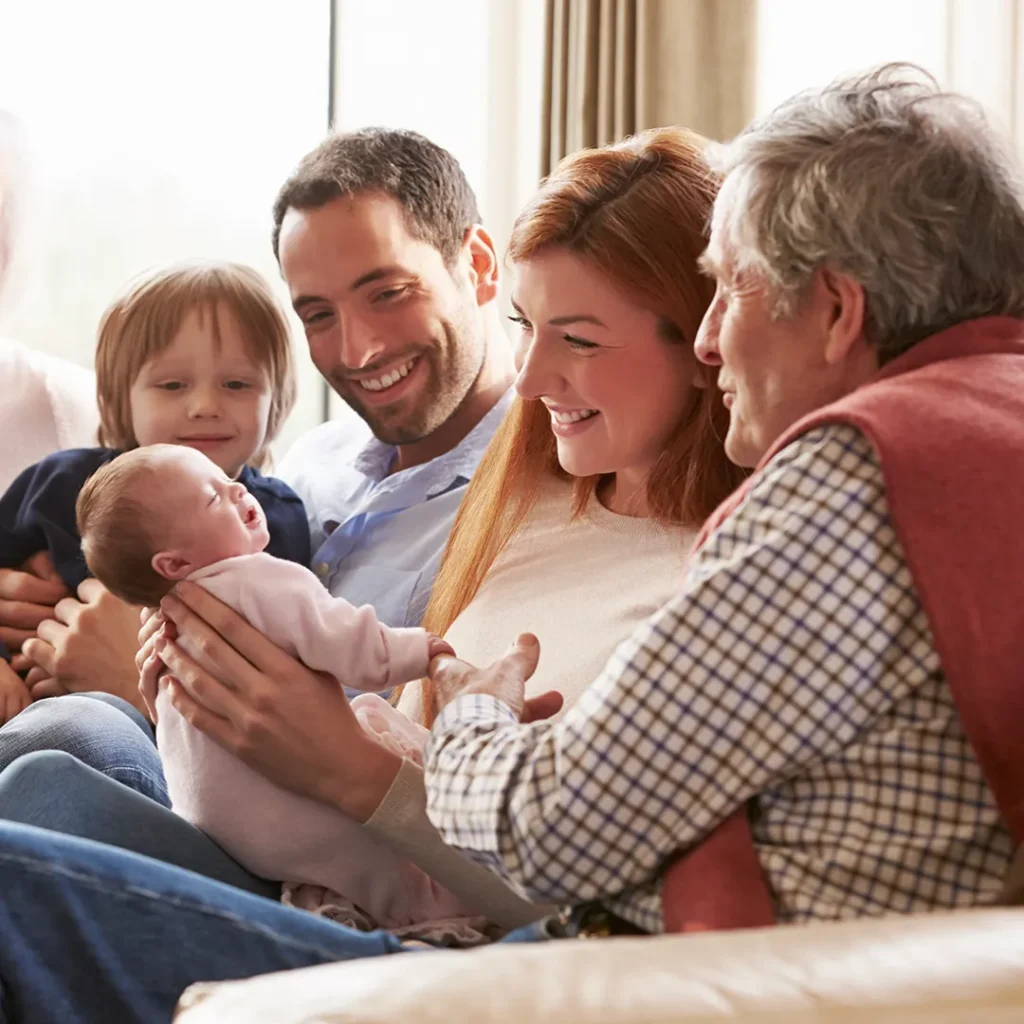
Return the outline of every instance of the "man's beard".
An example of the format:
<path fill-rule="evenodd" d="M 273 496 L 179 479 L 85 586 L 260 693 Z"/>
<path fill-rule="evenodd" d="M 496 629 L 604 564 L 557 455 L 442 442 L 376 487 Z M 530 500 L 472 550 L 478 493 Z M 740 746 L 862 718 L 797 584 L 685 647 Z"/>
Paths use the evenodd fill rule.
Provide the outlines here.
<path fill-rule="evenodd" d="M 426 379 L 415 399 L 401 399 L 392 407 L 375 407 L 341 396 L 367 424 L 376 438 L 386 444 L 398 446 L 412 444 L 424 439 L 444 425 L 457 411 L 479 376 L 483 361 L 483 344 L 473 342 L 471 321 L 458 325 L 451 321 L 442 321 L 445 344 L 424 349 L 416 354 L 422 366 L 414 367 L 413 373 L 426 373 Z M 350 394 L 361 386 L 353 382 L 346 382 Z"/>

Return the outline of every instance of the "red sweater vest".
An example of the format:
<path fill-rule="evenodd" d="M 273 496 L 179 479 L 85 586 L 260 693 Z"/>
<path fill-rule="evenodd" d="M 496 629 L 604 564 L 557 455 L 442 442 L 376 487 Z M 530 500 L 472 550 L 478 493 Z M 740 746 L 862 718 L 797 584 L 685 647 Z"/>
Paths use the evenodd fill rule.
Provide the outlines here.
<path fill-rule="evenodd" d="M 883 368 L 875 378 L 843 399 L 804 418 L 778 440 L 757 468 L 816 425 L 839 422 L 855 425 L 869 439 L 879 458 L 894 526 L 935 640 L 937 651 L 968 739 L 1015 843 L 1024 843 L 1024 593 L 1024 320 L 991 317 L 960 324 L 923 341 Z M 664 930 L 676 932 L 763 926 L 774 923 L 773 904 L 753 845 L 746 809 L 742 808 L 667 869 L 663 878 Z M 697 541 L 698 547 L 742 502 L 756 474 L 711 516 Z"/>

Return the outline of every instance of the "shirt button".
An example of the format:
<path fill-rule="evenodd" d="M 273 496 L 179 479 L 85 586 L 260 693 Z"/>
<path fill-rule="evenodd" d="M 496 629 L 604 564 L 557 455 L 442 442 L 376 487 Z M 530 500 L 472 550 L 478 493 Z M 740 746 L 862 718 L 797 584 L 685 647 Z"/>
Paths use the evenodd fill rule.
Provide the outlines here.
<path fill-rule="evenodd" d="M 329 564 L 325 562 L 320 562 L 315 565 L 314 569 L 315 573 L 318 577 L 323 578 L 327 576 L 330 570 Z"/>

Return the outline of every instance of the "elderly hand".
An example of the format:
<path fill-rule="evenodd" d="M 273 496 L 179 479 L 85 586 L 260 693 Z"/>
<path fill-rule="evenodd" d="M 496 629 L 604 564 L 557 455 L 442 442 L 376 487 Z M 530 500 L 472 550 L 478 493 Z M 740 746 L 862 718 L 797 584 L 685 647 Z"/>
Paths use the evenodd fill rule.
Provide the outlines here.
<path fill-rule="evenodd" d="M 236 613 L 197 585 L 182 581 L 162 604 L 162 611 L 177 632 L 177 640 L 154 632 L 155 639 L 142 673 L 149 677 L 157 659 L 166 666 L 172 704 L 191 724 L 273 782 L 285 788 L 333 806 L 360 822 L 369 818 L 381 802 L 401 766 L 401 758 L 374 741 L 359 725 L 338 680 L 312 671 L 271 643 Z"/>
<path fill-rule="evenodd" d="M 12 652 L 20 651 L 24 642 L 34 637 L 39 624 L 53 616 L 55 605 L 70 593 L 57 574 L 48 553 L 40 552 L 27 561 L 20 570 L 6 569 L 0 570 L 0 641 Z M 29 667 L 25 659 L 14 663 L 15 670 L 23 671 Z"/>
<path fill-rule="evenodd" d="M 496 698 L 509 706 L 523 723 L 551 717 L 561 709 L 563 698 L 557 691 L 550 691 L 529 700 L 525 698 L 525 686 L 536 670 L 540 655 L 540 646 L 536 636 L 527 633 L 519 636 L 504 656 L 486 668 L 480 669 L 456 658 L 443 655 L 436 656 L 431 662 L 430 675 L 433 685 L 435 717 L 449 703 L 459 697 L 469 694 L 485 694 Z"/>
<path fill-rule="evenodd" d="M 87 579 L 78 589 L 78 597 L 63 597 L 53 610 L 53 616 L 38 624 L 37 636 L 26 641 L 22 649 L 24 656 L 45 672 L 47 678 L 32 685 L 33 698 L 90 690 L 107 692 L 123 698 L 142 710 L 144 706 L 138 692 L 138 677 L 134 660 L 137 648 L 138 609 L 115 597 L 95 579 Z"/>

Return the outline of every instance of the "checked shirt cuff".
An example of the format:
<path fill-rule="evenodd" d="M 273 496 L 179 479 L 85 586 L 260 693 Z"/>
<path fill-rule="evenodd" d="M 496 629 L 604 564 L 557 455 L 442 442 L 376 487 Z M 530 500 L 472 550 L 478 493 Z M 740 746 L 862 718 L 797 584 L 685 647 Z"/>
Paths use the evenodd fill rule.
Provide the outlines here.
<path fill-rule="evenodd" d="M 480 694 L 468 694 L 457 698 L 448 704 L 437 717 L 431 731 L 431 746 L 449 734 L 457 732 L 467 726 L 518 724 L 519 720 L 510 706 L 493 696 Z"/>

